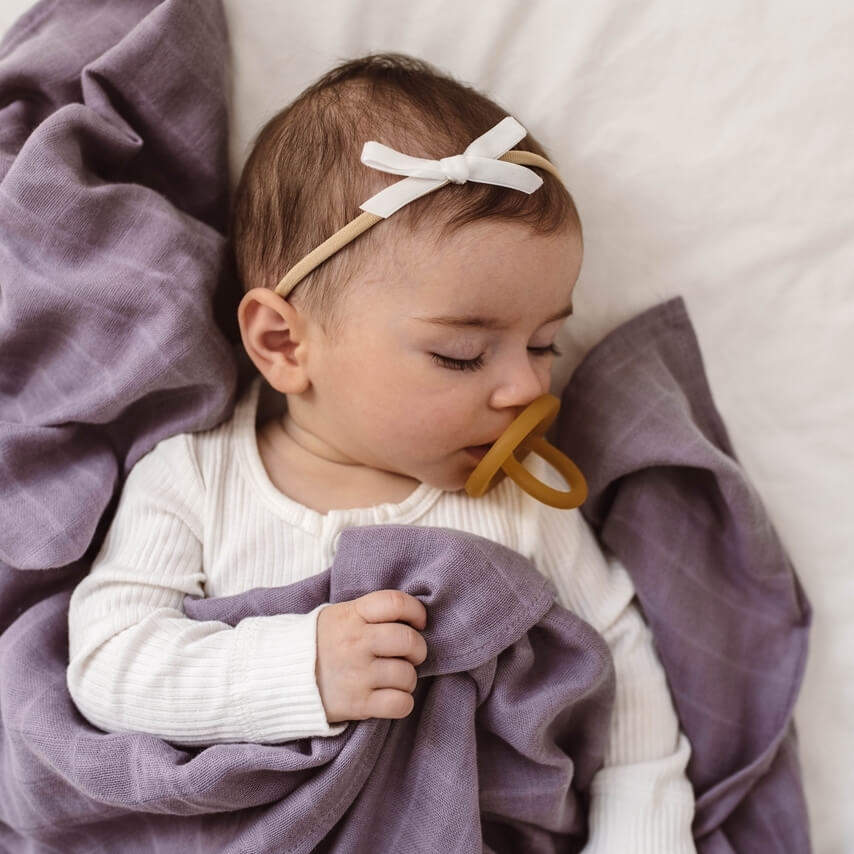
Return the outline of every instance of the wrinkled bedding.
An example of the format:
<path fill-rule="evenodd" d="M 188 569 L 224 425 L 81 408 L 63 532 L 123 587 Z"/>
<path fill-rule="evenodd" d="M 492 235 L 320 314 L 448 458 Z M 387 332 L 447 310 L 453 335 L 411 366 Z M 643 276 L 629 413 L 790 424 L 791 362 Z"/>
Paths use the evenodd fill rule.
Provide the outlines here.
<path fill-rule="evenodd" d="M 10 851 L 263 850 L 271 832 L 292 850 L 360 851 L 374 809 L 397 792 L 387 782 L 396 762 L 432 763 L 415 749 L 431 732 L 375 722 L 353 726 L 335 739 L 285 746 L 231 745 L 190 752 L 144 736 L 100 733 L 81 719 L 65 693 L 65 610 L 70 589 L 86 568 L 125 472 L 162 436 L 212 425 L 230 413 L 237 371 L 224 321 L 233 300 L 224 234 L 227 212 L 226 121 L 227 39 L 219 5 L 198 0 L 110 4 L 66 0 L 39 3 L 0 44 L 0 633 L 0 845 Z M 701 852 L 808 852 L 808 831 L 791 719 L 806 654 L 809 608 L 767 515 L 738 465 L 706 385 L 699 351 L 682 304 L 678 300 L 648 312 L 610 335 L 576 371 L 565 393 L 557 439 L 588 476 L 592 494 L 584 510 L 605 545 L 632 573 L 694 751 L 689 772 L 699 799 L 694 832 Z M 415 723 L 427 724 L 435 695 L 464 689 L 478 721 L 501 733 L 477 759 L 495 781 L 504 739 L 534 737 L 512 732 L 480 704 L 489 685 L 543 640 L 553 675 L 525 685 L 525 697 L 536 706 L 547 695 L 542 725 L 576 767 L 561 808 L 544 810 L 560 825 L 535 834 L 542 844 L 512 850 L 549 850 L 555 838 L 579 840 L 584 827 L 578 799 L 596 761 L 597 736 L 608 691 L 606 666 L 584 657 L 602 643 L 568 613 L 556 629 L 545 591 L 511 586 L 495 596 L 495 619 L 527 595 L 538 603 L 522 632 L 505 634 L 490 658 L 449 673 L 424 671 Z M 356 532 L 354 546 L 398 556 L 422 536 L 442 539 L 416 552 L 411 578 L 391 559 L 376 568 L 412 580 L 439 554 L 471 554 L 469 542 L 457 535 L 392 528 Z M 468 809 L 466 829 L 453 831 L 476 851 L 480 833 L 502 850 L 478 815 L 520 808 L 517 796 L 481 785 L 478 805 L 470 769 L 462 768 L 452 802 Z M 345 781 L 360 781 L 342 800 L 355 805 L 346 816 L 318 816 L 317 797 Z M 416 593 L 456 602 L 450 563 Z M 235 601 L 188 603 L 197 617 L 234 616 Z M 436 656 L 454 613 L 436 607 Z M 296 819 L 298 802 L 323 835 L 306 837 Z M 553 656 L 548 637 L 565 630 L 566 656 Z M 532 580 L 515 555 L 493 559 Z M 286 591 L 245 600 L 268 607 Z M 477 628 L 492 639 L 497 624 L 484 620 Z M 591 695 L 575 695 L 587 673 Z M 536 826 L 543 816 L 512 816 Z M 334 585 L 335 569 L 315 582 Z"/>

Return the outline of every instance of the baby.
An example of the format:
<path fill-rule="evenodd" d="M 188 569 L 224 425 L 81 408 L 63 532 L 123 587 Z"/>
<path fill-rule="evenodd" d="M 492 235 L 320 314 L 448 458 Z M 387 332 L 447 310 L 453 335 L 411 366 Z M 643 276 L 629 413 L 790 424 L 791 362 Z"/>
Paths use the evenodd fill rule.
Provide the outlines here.
<path fill-rule="evenodd" d="M 490 99 L 416 61 L 400 56 L 373 56 L 345 64 L 326 75 L 264 126 L 246 165 L 236 194 L 233 237 L 238 270 L 246 291 L 238 312 L 243 345 L 261 376 L 238 403 L 232 419 L 212 431 L 166 439 L 132 469 L 102 551 L 71 599 L 69 689 L 82 714 L 102 729 L 143 731 L 189 746 L 238 741 L 269 743 L 338 733 L 352 720 L 405 717 L 412 709 L 417 667 L 427 655 L 422 631 L 428 617 L 420 600 L 398 591 L 378 591 L 308 613 L 246 619 L 236 627 L 187 619 L 182 610 L 184 596 L 223 596 L 300 581 L 331 565 L 339 533 L 348 526 L 407 524 L 452 528 L 487 537 L 527 556 L 554 583 L 560 602 L 599 629 L 612 649 L 617 682 L 614 718 L 604 766 L 593 782 L 589 850 L 692 852 L 693 793 L 684 774 L 690 748 L 680 732 L 664 676 L 625 570 L 606 560 L 578 511 L 557 510 L 534 501 L 506 479 L 480 499 L 461 490 L 480 458 L 525 406 L 548 390 L 556 335 L 569 314 L 582 256 L 581 227 L 573 202 L 538 143 Z M 287 402 L 282 413 L 264 415 L 267 397 Z"/>

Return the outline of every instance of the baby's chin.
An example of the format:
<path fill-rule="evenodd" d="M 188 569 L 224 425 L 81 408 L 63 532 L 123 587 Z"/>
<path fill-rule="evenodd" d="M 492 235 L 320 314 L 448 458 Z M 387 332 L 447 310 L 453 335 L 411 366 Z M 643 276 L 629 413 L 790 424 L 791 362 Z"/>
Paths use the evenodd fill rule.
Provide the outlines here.
<path fill-rule="evenodd" d="M 439 489 L 446 492 L 458 492 L 463 490 L 468 479 L 474 467 L 469 467 L 458 472 L 427 473 L 420 481 L 431 487 Z"/>
<path fill-rule="evenodd" d="M 464 490 L 466 484 L 479 461 L 477 457 L 470 454 L 457 452 L 439 456 L 436 460 L 413 461 L 395 466 L 388 466 L 386 470 L 399 476 L 410 478 L 427 486 L 447 492 L 458 492 Z"/>

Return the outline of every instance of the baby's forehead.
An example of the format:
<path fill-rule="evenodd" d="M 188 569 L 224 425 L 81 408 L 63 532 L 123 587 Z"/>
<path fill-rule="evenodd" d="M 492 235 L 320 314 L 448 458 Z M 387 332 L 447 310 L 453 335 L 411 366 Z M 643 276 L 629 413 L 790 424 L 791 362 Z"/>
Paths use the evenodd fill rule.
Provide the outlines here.
<path fill-rule="evenodd" d="M 452 229 L 421 223 L 415 228 L 393 228 L 384 233 L 385 222 L 376 228 L 367 255 L 359 265 L 348 291 L 358 300 L 375 302 L 386 300 L 399 311 L 461 317 L 488 314 L 490 309 L 525 310 L 530 302 L 546 313 L 560 310 L 568 304 L 580 264 L 580 241 L 571 226 L 553 233 L 543 233 L 526 224 L 504 220 L 484 219 Z"/>

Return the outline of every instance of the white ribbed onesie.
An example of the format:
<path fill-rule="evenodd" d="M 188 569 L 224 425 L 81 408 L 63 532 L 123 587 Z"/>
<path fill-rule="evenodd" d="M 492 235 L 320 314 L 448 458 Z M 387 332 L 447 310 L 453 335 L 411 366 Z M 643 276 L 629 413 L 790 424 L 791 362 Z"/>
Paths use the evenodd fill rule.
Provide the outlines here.
<path fill-rule="evenodd" d="M 238 741 L 273 743 L 304 736 L 333 734 L 343 727 L 327 724 L 315 679 L 316 614 L 250 618 L 233 628 L 221 623 L 191 621 L 181 611 L 184 595 L 225 596 L 255 588 L 287 585 L 325 570 L 333 560 L 338 534 L 347 527 L 388 523 L 446 527 L 485 536 L 527 556 L 554 583 L 561 603 L 600 630 L 613 652 L 617 682 L 616 704 L 606 763 L 594 780 L 589 852 L 694 852 L 690 831 L 694 796 L 684 774 L 689 754 L 649 632 L 633 601 L 633 586 L 623 567 L 605 559 L 579 511 L 555 510 L 532 500 L 508 480 L 479 500 L 421 485 L 401 503 L 320 513 L 290 500 L 271 484 L 259 456 L 255 428 L 259 383 L 239 403 L 232 419 L 211 431 L 166 439 L 140 461 L 128 476 L 113 523 L 92 571 L 77 588 L 71 600 L 69 690 L 85 718 L 107 731 L 146 731 L 187 746 Z"/>

